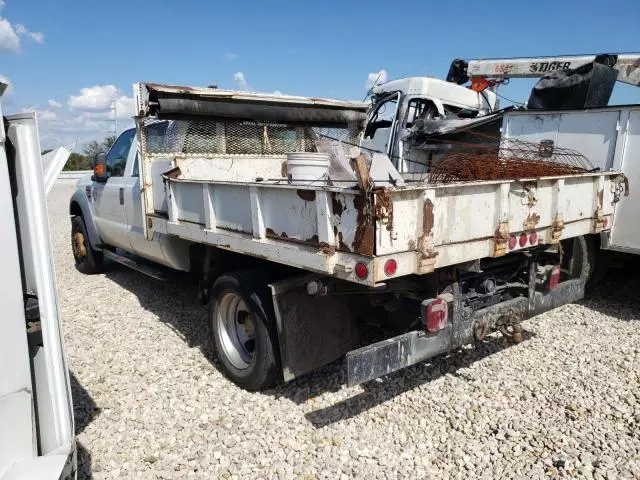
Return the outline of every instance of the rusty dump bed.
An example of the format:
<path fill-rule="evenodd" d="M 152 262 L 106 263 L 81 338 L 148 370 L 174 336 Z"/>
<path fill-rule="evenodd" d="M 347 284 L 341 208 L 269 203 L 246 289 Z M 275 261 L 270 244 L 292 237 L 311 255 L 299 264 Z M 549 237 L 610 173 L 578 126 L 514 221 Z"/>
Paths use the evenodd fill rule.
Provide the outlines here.
<path fill-rule="evenodd" d="M 617 172 L 597 172 L 518 179 L 432 183 L 428 174 L 413 182 L 400 176 L 386 156 L 353 151 L 363 112 L 357 104 L 294 97 L 289 109 L 280 97 L 231 92 L 138 85 L 138 129 L 142 158 L 143 195 L 148 239 L 155 231 L 370 286 L 401 276 L 427 274 L 439 268 L 488 257 L 497 257 L 535 245 L 554 244 L 563 239 L 602 231 L 610 225 L 615 205 L 626 189 L 622 178 Z M 325 152 L 330 159 L 327 174 L 311 181 L 297 179 L 291 176 L 292 152 L 317 155 Z M 325 111 L 303 125 L 286 121 L 306 108 Z M 220 117 L 222 110 L 211 116 L 220 99 L 233 106 L 234 118 Z M 161 97 L 167 94 L 186 109 L 168 113 Z M 244 115 L 260 101 L 264 118 L 248 120 Z M 388 259 L 396 260 L 398 268 L 388 276 L 383 268 Z M 207 113 L 187 101 L 205 101 L 209 101 Z M 367 275 L 363 277 L 356 274 L 358 262 L 367 267 Z M 269 109 L 277 104 L 278 113 Z"/>

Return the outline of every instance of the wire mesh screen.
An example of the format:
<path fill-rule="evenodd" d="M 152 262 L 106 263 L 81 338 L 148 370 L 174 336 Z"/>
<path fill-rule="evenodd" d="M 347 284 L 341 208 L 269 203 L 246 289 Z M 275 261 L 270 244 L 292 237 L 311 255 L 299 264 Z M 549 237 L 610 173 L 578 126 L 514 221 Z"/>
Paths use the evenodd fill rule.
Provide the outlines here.
<path fill-rule="evenodd" d="M 304 126 L 274 123 L 223 119 L 217 120 L 160 120 L 146 119 L 142 127 L 143 147 L 146 154 L 152 156 L 197 156 L 246 155 L 282 155 L 293 152 L 313 152 L 340 149 L 346 154 L 353 144 L 357 143 L 358 131 L 351 128 Z"/>
<path fill-rule="evenodd" d="M 464 181 L 515 179 L 578 174 L 596 170 L 587 158 L 577 151 L 555 146 L 553 142 L 548 140 L 537 143 L 476 133 L 477 142 L 451 142 L 451 152 L 444 155 L 431 166 L 428 181 L 434 184 Z"/>

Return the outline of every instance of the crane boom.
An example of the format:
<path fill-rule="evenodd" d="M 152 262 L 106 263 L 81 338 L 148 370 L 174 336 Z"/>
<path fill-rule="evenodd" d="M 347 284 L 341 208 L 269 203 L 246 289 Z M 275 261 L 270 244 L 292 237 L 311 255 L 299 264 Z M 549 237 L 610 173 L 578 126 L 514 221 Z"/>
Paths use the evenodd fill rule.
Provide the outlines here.
<path fill-rule="evenodd" d="M 640 53 L 631 53 L 627 54 L 574 55 L 551 57 L 541 57 L 469 60 L 466 73 L 471 78 L 477 77 L 492 78 L 537 78 L 554 71 L 573 69 L 595 61 L 606 65 L 614 69 L 618 72 L 617 80 L 631 85 L 640 86 Z"/>

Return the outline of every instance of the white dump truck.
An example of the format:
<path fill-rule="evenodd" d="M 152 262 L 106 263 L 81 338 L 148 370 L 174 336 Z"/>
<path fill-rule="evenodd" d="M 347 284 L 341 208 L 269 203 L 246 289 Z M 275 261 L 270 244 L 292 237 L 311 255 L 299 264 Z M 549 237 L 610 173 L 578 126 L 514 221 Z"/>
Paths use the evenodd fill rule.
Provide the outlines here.
<path fill-rule="evenodd" d="M 74 433 L 73 407 L 55 281 L 53 256 L 45 195 L 53 185 L 70 152 L 60 148 L 41 158 L 36 113 L 2 114 L 3 125 L 0 131 L 0 245 L 4 256 L 0 270 L 0 299 L 3 311 L 0 317 L 0 480 L 32 479 L 55 480 L 76 478 L 76 447 Z M 8 85 L 0 82 L 0 97 Z"/>
<path fill-rule="evenodd" d="M 238 385 L 253 390 L 296 377 L 345 356 L 347 382 L 353 386 L 476 341 L 497 329 L 517 342 L 523 339 L 520 321 L 582 297 L 593 268 L 601 234 L 610 230 L 617 209 L 624 205 L 627 179 L 616 170 L 591 168 L 588 164 L 610 165 L 618 150 L 594 150 L 594 159 L 557 145 L 545 137 L 519 141 L 513 127 L 524 112 L 498 111 L 496 93 L 489 88 L 480 91 L 432 78 L 410 78 L 375 87 L 372 104 L 144 83 L 134 85 L 137 127 L 122 133 L 108 153 L 96 156 L 93 176 L 80 181 L 70 203 L 73 251 L 78 270 L 87 273 L 101 272 L 106 257 L 159 278 L 158 265 L 192 273 L 200 278 L 200 299 L 208 303 L 212 343 L 223 372 Z M 379 340 L 364 346 L 362 331 L 374 324 L 385 326 Z M 575 135 L 609 135 L 587 120 Z M 626 142 L 638 142 L 636 130 L 622 131 Z"/>

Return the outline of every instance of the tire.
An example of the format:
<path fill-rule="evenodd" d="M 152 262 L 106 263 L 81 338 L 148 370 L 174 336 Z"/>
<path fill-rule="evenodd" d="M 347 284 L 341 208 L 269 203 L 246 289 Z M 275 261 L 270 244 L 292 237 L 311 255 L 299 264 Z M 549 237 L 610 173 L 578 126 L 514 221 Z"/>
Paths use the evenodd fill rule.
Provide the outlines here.
<path fill-rule="evenodd" d="M 274 385 L 281 377 L 278 345 L 270 298 L 265 279 L 261 281 L 260 273 L 253 271 L 230 272 L 217 279 L 210 292 L 209 315 L 214 348 L 222 370 L 225 375 L 241 388 L 252 391 L 261 389 Z"/>
<path fill-rule="evenodd" d="M 84 221 L 81 216 L 73 216 L 71 223 L 71 243 L 76 267 L 79 272 L 86 274 L 94 274 L 103 272 L 103 264 L 104 260 L 102 252 L 96 250 L 91 246 Z"/>
<path fill-rule="evenodd" d="M 564 247 L 571 253 L 567 259 L 567 270 L 571 278 L 579 278 L 583 280 L 587 287 L 591 287 L 598 261 L 598 253 L 599 249 L 597 243 L 594 238 L 590 237 L 581 236 L 570 239 Z"/>

